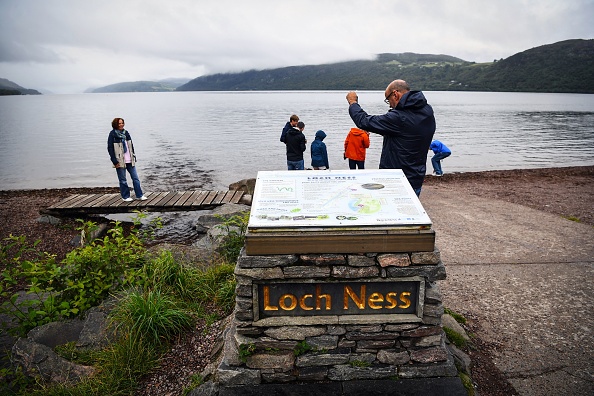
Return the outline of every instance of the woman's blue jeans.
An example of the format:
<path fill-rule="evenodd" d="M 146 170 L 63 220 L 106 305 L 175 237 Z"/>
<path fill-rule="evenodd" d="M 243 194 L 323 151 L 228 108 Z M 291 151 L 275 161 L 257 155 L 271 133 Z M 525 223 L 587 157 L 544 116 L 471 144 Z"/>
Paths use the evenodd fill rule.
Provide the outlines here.
<path fill-rule="evenodd" d="M 137 198 L 140 198 L 143 194 L 141 187 L 140 181 L 137 174 L 136 168 L 129 163 L 127 163 L 125 168 L 121 167 L 116 169 L 117 174 L 119 181 L 119 186 L 121 195 L 124 200 L 130 197 L 130 191 L 129 187 L 127 183 L 126 174 L 126 169 L 131 177 L 133 184 L 135 194 Z"/>

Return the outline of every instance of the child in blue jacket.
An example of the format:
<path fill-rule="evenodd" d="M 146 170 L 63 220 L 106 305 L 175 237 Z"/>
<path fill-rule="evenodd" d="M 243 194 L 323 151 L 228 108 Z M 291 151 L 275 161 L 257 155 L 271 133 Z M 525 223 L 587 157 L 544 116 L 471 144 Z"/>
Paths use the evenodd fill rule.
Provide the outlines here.
<path fill-rule="evenodd" d="M 429 149 L 433 151 L 435 155 L 431 159 L 432 165 L 434 170 L 433 175 L 436 176 L 442 176 L 443 173 L 440 161 L 446 158 L 451 155 L 451 150 L 444 144 L 438 140 L 433 140 L 430 145 Z"/>
<path fill-rule="evenodd" d="M 327 136 L 325 132 L 321 130 L 318 130 L 315 135 L 315 139 L 311 145 L 311 154 L 312 160 L 311 165 L 313 169 L 318 170 L 329 169 L 329 165 L 327 151 L 325 143 L 323 143 L 323 139 Z"/>

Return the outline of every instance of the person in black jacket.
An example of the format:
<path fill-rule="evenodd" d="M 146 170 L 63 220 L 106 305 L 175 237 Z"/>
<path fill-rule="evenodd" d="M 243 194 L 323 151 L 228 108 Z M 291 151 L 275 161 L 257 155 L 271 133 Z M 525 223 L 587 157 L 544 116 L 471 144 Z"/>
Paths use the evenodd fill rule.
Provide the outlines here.
<path fill-rule="evenodd" d="M 429 147 L 436 129 L 436 124 L 433 110 L 421 91 L 411 91 L 407 83 L 403 80 L 394 80 L 387 87 L 385 91 L 385 102 L 390 106 L 390 110 L 382 115 L 369 115 L 359 106 L 357 94 L 353 91 L 349 92 L 346 97 L 349 104 L 349 114 L 358 128 L 382 135 L 383 143 L 379 167 L 381 169 L 401 169 L 418 197 L 420 195 L 426 171 L 426 164 Z"/>
<path fill-rule="evenodd" d="M 131 175 L 135 194 L 138 200 L 146 200 L 147 198 L 143 193 L 138 175 L 135 167 L 136 159 L 133 144 L 129 132 L 124 129 L 125 122 L 123 118 L 114 118 L 112 122 L 112 129 L 108 135 L 107 149 L 113 166 L 116 170 L 119 182 L 119 186 L 122 199 L 126 202 L 134 201 L 130 196 L 130 191 L 126 177 L 126 170 Z"/>
<path fill-rule="evenodd" d="M 299 122 L 297 128 L 293 127 L 289 128 L 285 136 L 287 163 L 288 170 L 304 170 L 304 162 L 303 153 L 306 149 L 306 138 L 302 131 L 305 127 L 305 123 Z"/>
<path fill-rule="evenodd" d="M 296 126 L 300 118 L 296 115 L 291 115 L 289 120 L 285 125 L 281 133 L 280 140 L 281 142 L 286 143 L 285 138 L 286 140 L 286 134 L 289 129 Z"/>

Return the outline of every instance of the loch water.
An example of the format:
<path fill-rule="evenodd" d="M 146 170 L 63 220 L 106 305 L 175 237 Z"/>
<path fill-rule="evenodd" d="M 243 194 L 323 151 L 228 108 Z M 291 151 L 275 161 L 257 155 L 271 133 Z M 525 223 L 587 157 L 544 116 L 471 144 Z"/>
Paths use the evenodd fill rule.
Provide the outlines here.
<path fill-rule="evenodd" d="M 259 170 L 286 170 L 284 145 L 279 141 L 280 131 L 291 114 L 297 114 L 306 125 L 305 134 L 309 145 L 304 157 L 308 166 L 310 160 L 309 147 L 318 129 L 324 130 L 327 135 L 326 141 L 331 169 L 348 169 L 348 164 L 342 157 L 344 138 L 353 124 L 348 114 L 345 91 L 260 91 L 256 92 L 190 92 L 86 94 L 0 97 L 0 190 L 78 187 L 117 186 L 117 179 L 105 148 L 113 117 L 123 117 L 134 141 L 138 162 L 138 171 L 145 191 L 181 190 L 198 188 L 225 189 L 231 182 L 256 176 Z M 428 92 L 424 93 L 435 112 L 437 124 L 436 137 L 451 148 L 453 154 L 442 163 L 445 172 L 455 172 L 594 165 L 594 95 L 570 94 L 468 92 Z M 383 91 L 362 91 L 358 93 L 361 106 L 370 114 L 381 114 L 389 110 L 383 101 Z M 378 168 L 382 137 L 371 133 L 371 146 L 367 153 L 366 168 Z"/>

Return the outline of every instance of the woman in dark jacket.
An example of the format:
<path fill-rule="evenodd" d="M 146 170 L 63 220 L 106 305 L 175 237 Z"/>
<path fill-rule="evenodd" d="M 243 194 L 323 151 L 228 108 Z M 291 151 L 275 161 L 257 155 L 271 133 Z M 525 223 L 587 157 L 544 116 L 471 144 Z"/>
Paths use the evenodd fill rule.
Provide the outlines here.
<path fill-rule="evenodd" d="M 108 136 L 107 149 L 114 167 L 117 173 L 122 200 L 126 202 L 134 201 L 130 196 L 130 191 L 126 177 L 127 170 L 132 179 L 134 191 L 137 199 L 146 201 L 147 197 L 143 195 L 139 178 L 138 177 L 135 166 L 136 161 L 133 144 L 129 132 L 124 129 L 125 122 L 123 118 L 114 118 L 112 122 L 112 129 Z"/>

